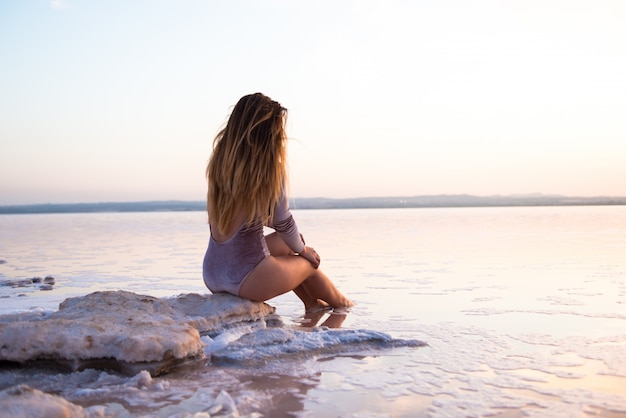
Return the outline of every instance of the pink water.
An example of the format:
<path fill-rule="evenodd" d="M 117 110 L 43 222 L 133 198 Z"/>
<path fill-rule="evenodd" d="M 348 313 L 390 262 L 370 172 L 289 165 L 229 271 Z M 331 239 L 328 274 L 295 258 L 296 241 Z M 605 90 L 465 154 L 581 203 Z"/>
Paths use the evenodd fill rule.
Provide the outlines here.
<path fill-rule="evenodd" d="M 127 391 L 103 390 L 102 402 L 122 416 L 140 411 L 168 416 L 179 411 L 198 412 L 203 391 L 228 390 L 242 413 L 262 412 L 267 415 L 289 413 L 298 416 L 459 416 L 509 415 L 566 416 L 585 414 L 626 417 L 626 206 L 605 207 L 564 207 L 293 211 L 301 231 L 322 256 L 322 268 L 357 305 L 343 323 L 343 328 L 363 328 L 384 331 L 395 337 L 425 340 L 429 348 L 393 350 L 361 356 L 343 356 L 277 364 L 265 371 L 228 369 L 186 370 L 159 379 L 169 383 L 163 393 L 135 395 Z M 201 263 L 208 232 L 203 212 L 0 216 L 0 281 L 51 275 L 57 280 L 52 290 L 44 291 L 37 284 L 23 287 L 0 286 L 0 314 L 36 307 L 54 309 L 64 298 L 107 289 L 123 289 L 160 297 L 189 292 L 206 292 L 201 279 Z M 293 294 L 270 300 L 287 324 L 297 325 L 303 309 Z M 54 375 L 65 397 L 77 403 L 86 402 L 78 392 L 80 376 Z M 0 370 L 0 389 L 11 384 L 11 377 Z M 155 404 L 154 398 L 169 400 Z"/>

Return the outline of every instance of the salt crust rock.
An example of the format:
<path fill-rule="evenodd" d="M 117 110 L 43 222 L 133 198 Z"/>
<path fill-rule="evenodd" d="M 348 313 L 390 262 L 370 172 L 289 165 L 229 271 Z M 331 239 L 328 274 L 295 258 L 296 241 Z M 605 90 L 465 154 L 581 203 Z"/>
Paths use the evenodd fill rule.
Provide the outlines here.
<path fill-rule="evenodd" d="M 225 294 L 202 295 L 188 294 L 163 299 L 122 291 L 94 292 L 82 297 L 70 298 L 61 303 L 58 311 L 52 313 L 34 312 L 28 315 L 12 315 L 0 316 L 0 360 L 25 364 L 44 361 L 51 361 L 73 370 L 89 368 L 111 368 L 131 375 L 145 369 L 155 376 L 169 372 L 171 368 L 185 362 L 210 356 L 212 362 L 236 363 L 245 366 L 255 366 L 283 358 L 300 358 L 394 347 L 419 347 L 427 344 L 414 340 L 397 340 L 384 333 L 368 330 L 346 330 L 321 327 L 306 331 L 284 328 L 273 307 Z M 276 327 L 267 328 L 268 324 Z"/>
<path fill-rule="evenodd" d="M 41 417 L 86 418 L 99 418 L 109 416 L 104 407 L 96 406 L 85 408 L 70 402 L 61 397 L 45 393 L 25 385 L 19 385 L 0 391 L 0 417 L 23 418 Z M 222 390 L 209 406 L 207 412 L 193 413 L 182 412 L 171 417 L 188 418 L 233 417 L 241 417 L 234 401 L 228 393 Z M 247 417 L 254 418 L 261 418 L 260 414 L 253 413 Z"/>
<path fill-rule="evenodd" d="M 149 363 L 159 363 L 167 365 L 202 356 L 204 344 L 201 339 L 201 334 L 216 333 L 234 323 L 262 320 L 267 317 L 272 318 L 275 308 L 263 303 L 257 303 L 226 294 L 203 295 L 187 294 L 172 298 L 161 299 L 124 291 L 105 291 L 68 299 L 61 303 L 58 311 L 46 316 L 31 316 L 25 321 L 16 320 L 15 316 L 0 317 L 0 361 L 25 363 L 37 360 L 51 360 L 76 369 L 92 366 L 114 367 L 115 363 L 122 369 L 135 363 L 143 368 Z M 155 375 L 168 371 L 168 366 L 150 370 Z"/>
<path fill-rule="evenodd" d="M 81 418 L 85 416 L 83 408 L 57 396 L 50 395 L 24 385 L 19 385 L 0 392 L 0 416 L 5 417 L 20 418 L 43 417 L 54 417 Z"/>
<path fill-rule="evenodd" d="M 380 332 L 368 330 L 347 330 L 318 327 L 308 331 L 280 328 L 274 328 L 260 329 L 242 336 L 224 347 L 211 352 L 213 362 L 236 363 L 242 366 L 255 367 L 267 362 L 287 357 L 291 359 L 307 357 L 364 351 L 380 348 L 407 347 L 419 347 L 428 346 L 424 341 L 412 340 L 393 339 L 387 334 Z"/>

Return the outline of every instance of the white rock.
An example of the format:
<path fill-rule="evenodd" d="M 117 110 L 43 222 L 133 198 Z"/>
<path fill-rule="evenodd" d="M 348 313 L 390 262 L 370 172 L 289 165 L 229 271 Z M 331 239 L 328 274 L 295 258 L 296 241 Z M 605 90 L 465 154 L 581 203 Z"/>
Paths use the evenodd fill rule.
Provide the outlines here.
<path fill-rule="evenodd" d="M 274 308 L 262 303 L 256 303 L 226 294 L 205 295 L 189 294 L 171 298 L 160 299 L 124 291 L 94 292 L 83 297 L 70 298 L 61 303 L 58 311 L 43 318 L 21 321 L 12 316 L 0 320 L 0 360 L 22 363 L 35 360 L 51 360 L 66 364 L 75 369 L 98 364 L 111 367 L 111 363 L 118 363 L 123 369 L 127 364 L 157 362 L 166 363 L 204 356 L 204 345 L 199 334 L 219 331 L 230 324 L 260 320 L 273 314 Z"/>
<path fill-rule="evenodd" d="M 83 408 L 67 401 L 62 398 L 48 394 L 42 392 L 24 385 L 19 385 L 0 392 L 0 416 L 5 417 L 19 418 L 44 417 L 54 417 L 81 418 L 85 416 Z"/>

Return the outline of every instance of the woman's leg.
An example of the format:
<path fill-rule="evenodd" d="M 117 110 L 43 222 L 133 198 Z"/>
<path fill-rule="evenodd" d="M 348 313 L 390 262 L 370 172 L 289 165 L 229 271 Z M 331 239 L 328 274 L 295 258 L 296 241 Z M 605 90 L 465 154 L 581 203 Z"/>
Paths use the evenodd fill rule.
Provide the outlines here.
<path fill-rule="evenodd" d="M 328 307 L 327 303 L 313 296 L 307 289 L 307 282 L 306 280 L 292 291 L 299 297 L 305 306 L 305 310 L 308 312 L 313 311 L 318 311 Z M 278 234 L 274 232 L 265 237 L 267 245 L 271 255 L 278 257 L 280 256 L 295 255 L 285 242 L 282 240 Z"/>
<path fill-rule="evenodd" d="M 277 233 L 273 232 L 265 237 L 267 245 L 271 255 L 277 257 L 291 255 L 295 255 L 292 251 Z M 325 304 L 322 304 L 307 291 L 305 285 L 306 281 L 292 291 L 299 297 L 304 304 L 306 310 L 316 310 L 329 305 Z"/>
<path fill-rule="evenodd" d="M 317 300 L 319 299 L 327 303 L 333 308 L 342 307 L 349 307 L 354 304 L 342 294 L 334 285 L 327 276 L 318 269 L 314 269 L 310 263 L 302 257 L 292 255 L 291 251 L 277 234 L 270 234 L 266 239 L 271 256 L 263 260 L 248 276 L 240 288 L 239 296 L 256 301 L 264 301 L 292 290 L 302 299 L 306 309 L 311 309 L 323 307 Z"/>
<path fill-rule="evenodd" d="M 308 261 L 302 257 L 289 255 L 276 257 L 270 256 L 264 259 L 246 278 L 239 291 L 239 296 L 256 301 L 264 301 L 298 288 L 306 280 L 306 290 L 311 298 L 320 299 L 326 302 L 333 308 L 348 307 L 353 306 L 352 302 L 343 295 L 334 285 L 327 276 L 319 270 L 314 269 Z M 308 310 L 312 307 L 304 305 Z"/>

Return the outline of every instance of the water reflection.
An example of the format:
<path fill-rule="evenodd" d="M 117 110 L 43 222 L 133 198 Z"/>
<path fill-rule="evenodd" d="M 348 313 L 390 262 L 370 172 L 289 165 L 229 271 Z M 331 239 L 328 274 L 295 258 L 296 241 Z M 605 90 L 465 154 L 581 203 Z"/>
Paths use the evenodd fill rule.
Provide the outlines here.
<path fill-rule="evenodd" d="M 348 316 L 349 310 L 341 309 L 324 308 L 305 313 L 301 319 L 296 321 L 302 327 L 307 328 L 311 328 L 319 325 L 330 328 L 340 328 Z M 321 320 L 325 318 L 325 320 Z"/>

